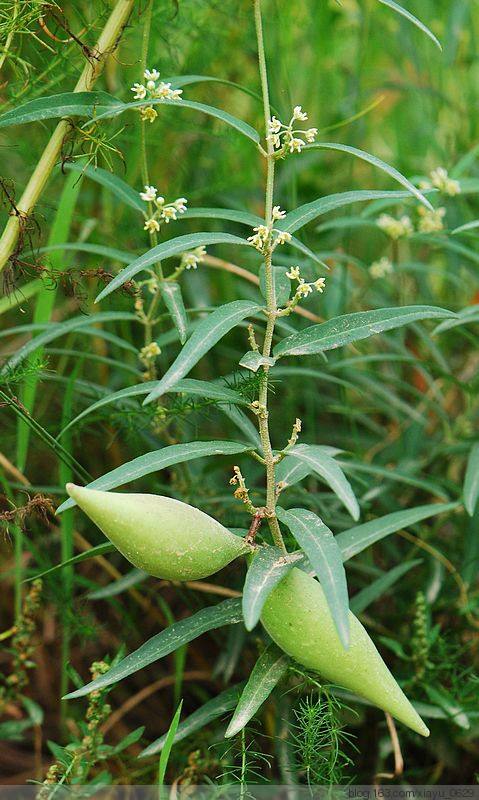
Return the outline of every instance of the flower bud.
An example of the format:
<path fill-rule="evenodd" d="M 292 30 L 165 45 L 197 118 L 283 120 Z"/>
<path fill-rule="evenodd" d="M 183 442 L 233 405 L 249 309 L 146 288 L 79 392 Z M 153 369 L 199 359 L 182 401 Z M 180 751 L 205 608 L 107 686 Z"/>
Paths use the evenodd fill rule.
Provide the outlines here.
<path fill-rule="evenodd" d="M 217 521 L 197 508 L 171 498 L 149 494 L 131 494 L 99 491 L 80 487 L 70 483 L 65 486 L 68 493 L 125 557 L 135 566 L 158 578 L 184 581 L 204 578 L 218 571 L 240 555 L 251 551 L 251 546 L 242 539 L 229 531 Z"/>
<path fill-rule="evenodd" d="M 264 606 L 261 619 L 266 630 L 279 647 L 305 667 L 321 674 L 324 678 L 353 692 L 387 712 L 423 737 L 429 735 L 429 730 L 404 694 L 385 664 L 370 637 L 358 619 L 350 611 L 350 645 L 347 650 L 343 648 L 324 594 L 319 582 L 298 568 L 293 568 L 271 593 Z"/>

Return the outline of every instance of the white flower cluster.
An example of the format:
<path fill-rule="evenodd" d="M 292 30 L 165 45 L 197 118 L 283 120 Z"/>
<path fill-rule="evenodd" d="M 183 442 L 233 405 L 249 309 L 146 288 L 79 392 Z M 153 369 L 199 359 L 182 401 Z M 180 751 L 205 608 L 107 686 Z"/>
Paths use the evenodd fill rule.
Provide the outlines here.
<path fill-rule="evenodd" d="M 404 215 L 397 219 L 388 214 L 383 213 L 377 220 L 377 226 L 382 230 L 391 238 L 395 240 L 412 235 L 414 233 L 414 229 L 410 216 Z"/>
<path fill-rule="evenodd" d="M 145 84 L 135 83 L 131 88 L 135 100 L 142 100 L 151 101 L 152 99 L 169 100 L 181 100 L 182 89 L 172 89 L 171 84 L 161 81 L 157 84 L 160 74 L 157 69 L 145 69 L 144 74 Z M 153 122 L 157 116 L 156 110 L 150 105 L 140 110 L 142 119 L 146 121 Z"/>
<path fill-rule="evenodd" d="M 151 342 L 150 344 L 146 345 L 140 350 L 139 354 L 139 358 L 142 363 L 145 367 L 149 367 L 156 357 L 161 354 L 161 349 L 156 342 Z"/>
<path fill-rule="evenodd" d="M 188 251 L 182 254 L 180 262 L 180 269 L 184 269 L 188 270 L 193 269 L 197 269 L 198 264 L 203 261 L 206 254 L 206 249 L 204 246 L 196 247 L 193 251 Z"/>
<path fill-rule="evenodd" d="M 461 193 L 461 187 L 459 181 L 454 179 L 450 178 L 446 169 L 442 167 L 438 167 L 430 173 L 430 180 L 422 181 L 420 185 L 421 189 L 437 188 L 442 193 L 449 196 L 455 196 Z"/>
<path fill-rule="evenodd" d="M 423 205 L 418 208 L 418 213 L 420 218 L 418 224 L 418 230 L 423 233 L 431 233 L 438 232 L 444 229 L 443 220 L 446 214 L 446 209 L 443 207 L 431 210 L 424 207 Z"/>
<path fill-rule="evenodd" d="M 308 118 L 307 114 L 303 111 L 301 106 L 295 106 L 289 122 L 287 126 L 274 116 L 269 120 L 267 140 L 273 147 L 275 151 L 294 153 L 295 152 L 299 153 L 306 144 L 314 142 L 318 132 L 317 128 L 302 129 L 296 128 L 296 122 L 305 122 Z"/>
<path fill-rule="evenodd" d="M 380 259 L 372 263 L 369 268 L 369 273 L 373 279 L 379 279 L 384 277 L 392 273 L 394 268 L 392 263 L 389 258 L 383 257 Z"/>
<path fill-rule="evenodd" d="M 325 286 L 325 279 L 322 277 L 313 282 L 306 282 L 301 275 L 300 268 L 298 265 L 290 269 L 285 275 L 290 279 L 298 282 L 295 292 L 295 295 L 290 304 L 296 305 L 302 297 L 306 297 L 315 290 L 322 294 Z"/>
<path fill-rule="evenodd" d="M 254 234 L 247 239 L 257 250 L 263 254 L 270 249 L 273 251 L 276 246 L 291 242 L 292 237 L 289 232 L 279 230 L 273 227 L 275 221 L 284 219 L 286 215 L 285 211 L 281 210 L 279 206 L 274 206 L 272 212 L 272 221 L 269 226 L 263 224 L 253 228 Z"/>
<path fill-rule="evenodd" d="M 155 207 L 154 213 L 149 217 L 145 214 L 145 220 L 144 229 L 151 233 L 155 233 L 159 231 L 162 223 L 168 223 L 172 220 L 176 220 L 178 216 L 186 211 L 187 199 L 182 197 L 170 203 L 166 202 L 164 197 L 158 195 L 158 191 L 155 186 L 147 185 L 144 188 L 144 192 L 140 192 L 140 198 L 145 202 L 151 204 Z"/>

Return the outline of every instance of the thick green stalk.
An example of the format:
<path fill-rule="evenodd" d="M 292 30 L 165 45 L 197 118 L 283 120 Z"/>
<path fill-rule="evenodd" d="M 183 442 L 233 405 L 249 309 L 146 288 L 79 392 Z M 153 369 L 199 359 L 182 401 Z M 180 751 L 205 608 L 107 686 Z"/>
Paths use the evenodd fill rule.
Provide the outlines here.
<path fill-rule="evenodd" d="M 47 182 L 60 154 L 64 139 L 70 129 L 70 123 L 66 120 L 61 120 L 55 129 L 21 197 L 16 203 L 16 213 L 10 216 L 0 240 L 0 273 L 14 252 L 25 220 L 32 212 Z M 90 91 L 93 87 L 102 70 L 105 59 L 116 47 L 133 8 L 134 0 L 118 0 L 101 34 L 94 50 L 95 57 L 88 61 L 75 87 L 74 92 Z"/>
<path fill-rule="evenodd" d="M 275 464 L 269 428 L 268 391 L 268 376 L 269 366 L 262 366 L 260 378 L 258 419 L 259 423 L 259 430 L 265 462 L 266 478 L 266 505 L 270 530 L 276 545 L 285 551 L 284 543 L 275 511 L 276 501 L 275 470 Z M 265 277 L 267 321 L 262 353 L 265 358 L 270 356 L 275 325 L 277 308 L 275 297 L 273 278 L 271 244 L 265 254 Z M 254 0 L 254 11 L 258 50 L 259 67 L 263 100 L 265 135 L 268 136 L 268 125 L 271 115 L 267 72 L 261 14 L 261 0 Z M 267 137 L 267 171 L 265 195 L 265 225 L 272 225 L 275 162 L 272 142 Z"/>

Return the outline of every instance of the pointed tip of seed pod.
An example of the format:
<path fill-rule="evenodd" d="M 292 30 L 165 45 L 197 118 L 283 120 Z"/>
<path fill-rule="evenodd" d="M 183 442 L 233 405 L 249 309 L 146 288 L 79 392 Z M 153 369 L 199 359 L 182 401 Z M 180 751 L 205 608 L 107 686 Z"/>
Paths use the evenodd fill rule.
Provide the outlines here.
<path fill-rule="evenodd" d="M 430 736 L 430 731 L 421 718 L 420 722 L 420 726 L 419 724 L 417 730 L 418 733 L 426 738 Z"/>

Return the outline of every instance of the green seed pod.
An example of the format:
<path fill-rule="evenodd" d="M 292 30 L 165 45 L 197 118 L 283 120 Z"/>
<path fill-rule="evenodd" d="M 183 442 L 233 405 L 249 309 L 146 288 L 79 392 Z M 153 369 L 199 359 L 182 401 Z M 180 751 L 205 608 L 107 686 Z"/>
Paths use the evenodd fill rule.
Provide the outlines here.
<path fill-rule="evenodd" d="M 271 593 L 264 606 L 261 618 L 263 625 L 276 644 L 302 665 L 321 674 L 324 678 L 347 689 L 368 700 L 423 736 L 429 736 L 429 730 L 404 694 L 385 664 L 368 634 L 357 618 L 350 611 L 350 646 L 346 651 L 341 643 L 323 591 L 318 581 L 295 567 Z"/>
<path fill-rule="evenodd" d="M 65 486 L 68 493 L 125 557 L 135 566 L 158 578 L 184 581 L 204 578 L 218 571 L 240 555 L 251 551 L 251 547 L 241 538 L 233 534 L 217 521 L 197 508 L 171 498 L 148 494 L 133 494 L 106 492 L 80 487 L 70 483 Z"/>

